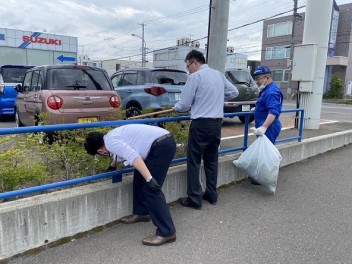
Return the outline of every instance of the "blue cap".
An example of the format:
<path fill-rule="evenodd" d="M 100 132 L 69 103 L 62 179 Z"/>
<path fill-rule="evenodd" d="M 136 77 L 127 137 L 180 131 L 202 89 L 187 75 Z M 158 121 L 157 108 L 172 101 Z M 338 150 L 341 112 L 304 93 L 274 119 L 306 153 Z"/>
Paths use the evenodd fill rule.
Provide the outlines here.
<path fill-rule="evenodd" d="M 258 68 L 253 72 L 253 76 L 261 75 L 266 74 L 271 74 L 271 70 L 266 66 L 258 66 Z"/>

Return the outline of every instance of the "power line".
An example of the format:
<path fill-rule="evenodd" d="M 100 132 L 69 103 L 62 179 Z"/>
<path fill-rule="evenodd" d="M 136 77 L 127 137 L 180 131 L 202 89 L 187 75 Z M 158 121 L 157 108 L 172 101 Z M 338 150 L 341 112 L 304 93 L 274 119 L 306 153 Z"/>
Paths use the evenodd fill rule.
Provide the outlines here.
<path fill-rule="evenodd" d="M 240 28 L 244 28 L 243 27 L 255 24 L 259 22 L 263 22 L 263 21 L 271 19 L 291 12 L 293 11 L 291 10 L 283 12 L 282 12 L 278 14 L 265 18 L 257 20 L 253 22 L 242 25 L 228 30 L 228 31 L 232 31 Z M 298 9 L 300 9 L 305 7 L 307 6 L 302 6 L 298 7 Z"/>
<path fill-rule="evenodd" d="M 281 12 L 271 16 L 261 19 L 248 23 L 244 24 L 240 26 L 228 29 L 228 32 L 232 31 L 248 26 L 274 18 L 292 12 L 292 10 L 287 11 Z M 117 59 L 122 59 L 134 57 L 141 56 L 140 52 L 139 54 L 128 55 L 120 57 L 114 58 Z M 261 49 L 259 50 L 246 52 L 246 51 L 240 52 L 246 54 L 244 53 L 262 52 L 263 50 Z M 203 37 L 202 37 L 194 39 L 194 41 L 200 40 L 207 39 L 207 36 Z M 287 45 L 289 44 L 289 40 L 281 42 L 276 42 L 276 44 L 284 43 Z M 155 49 L 154 49 L 147 52 L 145 53 L 148 54 L 152 53 L 156 50 L 161 49 L 159 48 Z M 304 5 L 299 7 L 296 9 L 301 9 L 307 6 Z M 260 46 L 261 46 L 261 44 L 258 44 L 253 47 Z M 164 40 L 158 40 L 161 41 L 166 41 Z M 234 1 L 236 0 L 232 0 Z"/>

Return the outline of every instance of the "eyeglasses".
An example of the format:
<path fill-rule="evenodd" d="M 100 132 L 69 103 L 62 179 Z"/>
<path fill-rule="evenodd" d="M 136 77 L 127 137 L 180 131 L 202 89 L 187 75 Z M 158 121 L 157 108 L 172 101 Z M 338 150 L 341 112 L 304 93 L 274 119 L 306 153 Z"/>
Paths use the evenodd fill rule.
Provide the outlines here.
<path fill-rule="evenodd" d="M 255 80 L 256 81 L 260 80 L 268 76 L 258 76 L 260 77 L 256 77 Z"/>
<path fill-rule="evenodd" d="M 186 64 L 186 69 L 189 69 L 190 65 L 194 63 L 194 61 L 190 62 L 187 66 Z"/>

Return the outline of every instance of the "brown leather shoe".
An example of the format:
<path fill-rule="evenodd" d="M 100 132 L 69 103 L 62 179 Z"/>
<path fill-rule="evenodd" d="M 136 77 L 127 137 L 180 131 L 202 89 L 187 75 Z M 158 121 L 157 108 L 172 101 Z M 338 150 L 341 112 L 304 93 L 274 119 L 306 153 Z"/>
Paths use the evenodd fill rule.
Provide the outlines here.
<path fill-rule="evenodd" d="M 120 222 L 127 224 L 131 224 L 139 222 L 148 222 L 150 220 L 150 216 L 148 215 L 138 215 L 130 214 L 132 215 L 125 216 L 120 219 Z"/>
<path fill-rule="evenodd" d="M 148 237 L 143 239 L 142 242 L 145 245 L 154 246 L 158 246 L 163 245 L 163 244 L 172 242 L 176 241 L 176 233 L 172 235 L 167 237 L 156 236 Z"/>

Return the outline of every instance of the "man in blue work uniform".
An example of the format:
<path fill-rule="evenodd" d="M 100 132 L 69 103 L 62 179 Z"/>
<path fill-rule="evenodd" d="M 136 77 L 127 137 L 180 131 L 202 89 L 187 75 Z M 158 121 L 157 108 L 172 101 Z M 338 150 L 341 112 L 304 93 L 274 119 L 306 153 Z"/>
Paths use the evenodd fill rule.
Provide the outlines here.
<path fill-rule="evenodd" d="M 255 128 L 254 133 L 259 136 L 265 134 L 272 143 L 275 144 L 276 139 L 281 131 L 282 125 L 279 119 L 280 114 L 282 109 L 283 99 L 283 95 L 279 86 L 273 81 L 270 69 L 266 66 L 260 66 L 254 71 L 253 75 L 258 86 L 260 90 L 259 96 L 257 100 L 254 113 L 255 123 Z"/>
<path fill-rule="evenodd" d="M 279 86 L 273 81 L 272 76 L 270 69 L 266 66 L 260 66 L 254 71 L 253 75 L 258 86 L 260 90 L 258 99 L 257 100 L 254 112 L 255 124 L 254 134 L 258 136 L 265 134 L 270 141 L 275 144 L 276 139 L 281 131 L 282 125 L 279 119 L 280 114 L 282 109 L 283 99 L 283 95 Z M 252 179 L 251 183 L 255 185 L 260 185 L 258 182 Z"/>
<path fill-rule="evenodd" d="M 159 246 L 168 242 L 174 242 L 176 239 L 176 233 L 172 218 L 163 193 L 161 188 L 167 174 L 168 169 L 176 151 L 176 143 L 171 133 L 164 129 L 159 127 L 141 124 L 131 124 L 119 127 L 112 130 L 105 135 L 99 132 L 92 132 L 87 135 L 84 145 L 87 152 L 92 155 L 98 155 L 109 156 L 113 154 L 116 162 L 123 162 L 125 166 L 132 165 L 135 169 L 133 177 L 133 214 L 121 218 L 120 222 L 130 224 L 152 220 L 153 224 L 157 227 L 156 235 L 143 239 L 143 245 Z"/>
<path fill-rule="evenodd" d="M 183 206 L 190 207 L 196 209 L 201 209 L 202 205 L 202 199 L 206 200 L 213 205 L 217 203 L 217 194 L 218 150 L 221 138 L 221 127 L 224 114 L 223 109 L 224 105 L 224 101 L 238 96 L 239 92 L 235 86 L 227 80 L 225 76 L 220 72 L 209 67 L 205 62 L 204 54 L 196 50 L 192 50 L 187 54 L 185 59 L 186 67 L 190 74 L 184 87 L 181 94 L 181 100 L 175 104 L 174 109 L 179 112 L 191 111 L 190 117 L 192 121 L 190 125 L 187 154 L 187 191 L 188 197 L 180 198 L 179 203 Z M 206 180 L 205 192 L 203 195 L 199 177 L 201 158 L 204 162 L 204 169 Z"/>

